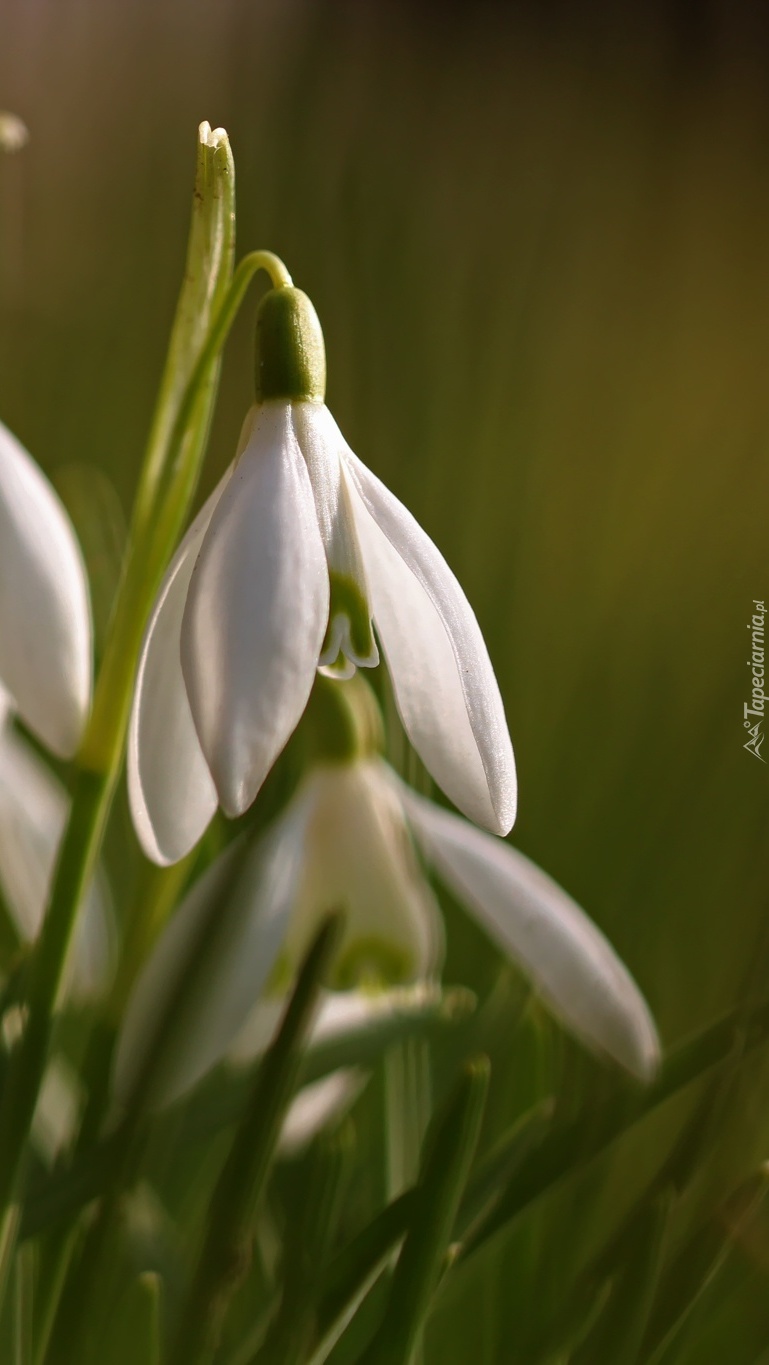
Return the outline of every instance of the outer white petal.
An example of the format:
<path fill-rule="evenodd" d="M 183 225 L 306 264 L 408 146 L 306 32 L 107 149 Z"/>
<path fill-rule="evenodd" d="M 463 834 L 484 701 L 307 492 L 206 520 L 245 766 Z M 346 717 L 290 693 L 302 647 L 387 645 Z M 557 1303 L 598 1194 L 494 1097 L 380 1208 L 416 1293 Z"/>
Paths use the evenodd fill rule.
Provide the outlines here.
<path fill-rule="evenodd" d="M 501 840 L 495 839 L 401 787 L 404 802 L 412 825 L 429 861 L 458 898 L 473 910 L 496 943 L 525 966 L 546 1001 L 574 1032 L 642 1079 L 650 1079 L 659 1062 L 659 1044 L 653 1020 L 638 987 L 602 933 L 571 898 L 535 864 Z"/>
<path fill-rule="evenodd" d="M 300 789 L 308 804 L 303 876 L 285 947 L 297 962 L 303 955 L 324 913 L 337 906 L 345 912 L 344 932 L 337 960 L 338 979 L 343 987 L 354 985 L 358 971 L 392 973 L 391 979 L 406 980 L 432 974 L 439 965 L 443 950 L 442 919 L 434 896 L 419 867 L 399 799 L 385 765 L 378 760 L 316 766 Z"/>
<path fill-rule="evenodd" d="M 285 818 L 249 852 L 234 887 L 229 885 L 234 859 L 240 855 L 241 841 L 227 849 L 192 887 L 161 936 L 139 978 L 129 1001 L 117 1045 L 113 1077 L 114 1095 L 119 1106 L 127 1101 L 147 1056 L 155 1048 L 158 1027 L 171 999 L 175 998 L 202 935 L 206 933 L 205 964 L 190 988 L 179 999 L 167 1055 L 155 1075 L 149 1102 L 157 1108 L 178 1098 L 224 1056 L 260 993 L 274 965 L 295 896 L 303 850 L 301 809 L 296 809 L 289 820 Z"/>
<path fill-rule="evenodd" d="M 42 472 L 11 433 L 0 423 L 0 676 L 11 693 L 21 717 L 52 751 L 67 758 L 77 750 L 90 703 L 91 687 L 91 619 L 86 573 L 74 530 L 61 502 Z"/>
<path fill-rule="evenodd" d="M 270 994 L 264 996 L 256 1001 L 227 1052 L 227 1061 L 236 1067 L 248 1065 L 264 1053 L 273 1040 L 285 1008 L 288 996 L 286 992 L 278 995 Z"/>
<path fill-rule="evenodd" d="M 304 1087 L 297 1093 L 286 1114 L 279 1140 L 279 1154 L 286 1159 L 299 1154 L 331 1121 L 339 1118 L 358 1098 L 368 1078 L 366 1073 L 356 1068 L 346 1068 L 332 1073 Z"/>
<path fill-rule="evenodd" d="M 513 753 L 500 693 L 478 622 L 459 584 L 435 545 L 399 500 L 348 449 L 342 464 L 358 495 L 353 504 L 369 582 L 376 629 L 388 663 L 398 709 L 409 738 L 438 785 L 466 815 L 496 833 L 507 834 L 515 819 L 517 786 Z"/>
<path fill-rule="evenodd" d="M 6 724 L 0 726 L 0 888 L 21 940 L 31 943 L 37 936 L 48 898 L 55 859 L 67 816 L 68 801 L 64 789 L 27 743 Z M 77 935 L 65 982 L 65 992 L 80 998 L 99 993 L 106 986 L 113 964 L 113 936 L 109 892 L 103 877 L 98 874 L 79 920 Z"/>
<path fill-rule="evenodd" d="M 252 435 L 214 512 L 192 575 L 182 626 L 181 659 L 190 704 L 202 748 L 226 814 L 239 815 L 250 805 L 268 772 L 298 722 L 309 697 L 328 616 L 328 574 L 308 472 L 292 429 L 289 404 L 266 403 L 257 409 Z"/>
<path fill-rule="evenodd" d="M 129 800 L 136 832 L 147 856 L 160 865 L 176 862 L 196 844 L 217 808 L 217 792 L 199 743 L 186 692 L 180 658 L 181 625 L 192 571 L 206 530 L 229 477 L 229 470 L 187 531 L 167 571 L 146 630 L 137 673 L 128 740 L 127 765 Z"/>
<path fill-rule="evenodd" d="M 54 1055 L 49 1062 L 45 1072 L 32 1123 L 31 1137 L 38 1154 L 49 1168 L 70 1146 L 76 1134 L 78 1116 L 81 1110 L 82 1090 L 77 1076 L 63 1055 Z"/>
<path fill-rule="evenodd" d="M 419 1020 L 430 1007 L 436 1008 L 442 997 L 441 987 L 437 983 L 421 980 L 413 984 L 388 990 L 323 991 L 308 1039 L 308 1052 L 318 1045 L 345 1042 L 359 1047 L 362 1056 L 371 1038 L 377 1037 L 384 1026 Z M 248 1064 L 263 1053 L 272 1041 L 286 1003 L 287 994 L 265 996 L 255 1006 L 228 1052 L 228 1061 L 237 1067 Z"/>

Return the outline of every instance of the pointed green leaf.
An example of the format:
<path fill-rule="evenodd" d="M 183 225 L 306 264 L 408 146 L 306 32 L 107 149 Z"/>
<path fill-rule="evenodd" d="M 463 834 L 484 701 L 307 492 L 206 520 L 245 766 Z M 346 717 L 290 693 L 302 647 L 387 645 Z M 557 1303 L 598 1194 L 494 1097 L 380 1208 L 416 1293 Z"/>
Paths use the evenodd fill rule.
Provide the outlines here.
<path fill-rule="evenodd" d="M 340 918 L 336 913 L 326 918 L 308 951 L 276 1037 L 261 1062 L 246 1110 L 212 1196 L 203 1245 L 183 1308 L 175 1345 L 169 1359 L 175 1365 L 193 1365 L 210 1360 L 225 1311 L 246 1267 L 248 1235 L 267 1179 L 285 1113 L 297 1083 L 304 1036 L 311 1021 L 322 981 L 337 942 Z"/>
<path fill-rule="evenodd" d="M 489 1065 L 484 1057 L 469 1064 L 443 1112 L 433 1122 L 425 1140 L 420 1176 L 411 1220 L 394 1273 L 385 1319 L 373 1345 L 364 1358 L 365 1365 L 391 1365 L 395 1362 L 409 1363 L 429 1311 L 433 1293 L 440 1278 L 455 1221 L 479 1135 L 488 1085 Z"/>
<path fill-rule="evenodd" d="M 113 1325 L 113 1330 L 110 1334 L 110 1365 L 160 1365 L 161 1353 L 160 1309 L 160 1277 L 151 1271 L 139 1275 L 132 1283 Z"/>
<path fill-rule="evenodd" d="M 645 1335 L 643 1360 L 650 1365 L 657 1365 L 675 1340 L 702 1296 L 717 1278 L 728 1258 L 735 1239 L 739 1232 L 755 1215 L 769 1191 L 769 1173 L 763 1170 L 742 1184 L 730 1197 L 685 1244 L 672 1262 L 663 1279 L 658 1298 Z"/>
<path fill-rule="evenodd" d="M 665 1240 L 674 1196 L 668 1189 L 649 1204 L 645 1203 L 630 1227 L 621 1249 L 617 1247 L 618 1264 L 606 1307 L 583 1345 L 572 1357 L 572 1365 L 590 1365 L 596 1361 L 611 1361 L 613 1365 L 638 1365 L 642 1343 L 660 1277 Z"/>

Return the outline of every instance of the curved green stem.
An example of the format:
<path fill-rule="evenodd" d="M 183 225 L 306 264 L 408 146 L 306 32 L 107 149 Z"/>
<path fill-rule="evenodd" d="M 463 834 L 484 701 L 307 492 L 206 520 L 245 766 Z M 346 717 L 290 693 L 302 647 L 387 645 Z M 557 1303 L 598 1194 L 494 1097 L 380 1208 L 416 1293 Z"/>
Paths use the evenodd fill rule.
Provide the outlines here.
<path fill-rule="evenodd" d="M 68 825 L 58 859 L 50 902 L 31 965 L 27 1000 L 28 1018 L 21 1044 L 12 1059 L 0 1114 L 0 1238 L 7 1260 L 15 1240 L 19 1178 L 26 1143 L 48 1055 L 57 998 L 80 903 L 95 868 L 121 767 L 136 665 L 146 621 L 166 563 L 181 530 L 193 496 L 206 443 L 217 386 L 221 351 L 249 284 L 257 270 L 265 269 L 277 285 L 291 283 L 287 270 L 271 252 L 259 251 L 246 256 L 218 296 L 222 295 L 173 418 L 162 459 L 158 458 L 156 435 L 161 422 L 156 420 L 144 465 L 145 472 L 152 464 L 152 499 L 148 505 L 145 478 L 135 514 L 131 543 L 95 694 L 93 710 L 80 753 Z M 223 270 L 230 271 L 225 252 Z M 166 402 L 164 386 L 159 402 Z"/>

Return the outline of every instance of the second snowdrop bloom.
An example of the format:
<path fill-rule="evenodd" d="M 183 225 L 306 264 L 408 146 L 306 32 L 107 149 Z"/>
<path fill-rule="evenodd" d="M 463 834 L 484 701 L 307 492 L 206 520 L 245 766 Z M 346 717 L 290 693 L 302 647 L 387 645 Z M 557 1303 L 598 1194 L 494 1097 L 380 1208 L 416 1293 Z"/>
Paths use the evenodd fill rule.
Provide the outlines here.
<path fill-rule="evenodd" d="M 431 889 L 415 858 L 415 844 L 441 881 L 480 923 L 500 949 L 520 964 L 546 1002 L 575 1035 L 644 1080 L 653 1074 L 659 1056 L 654 1024 L 638 987 L 603 935 L 575 902 L 539 868 L 504 842 L 411 792 L 380 758 L 358 757 L 352 761 L 320 764 L 309 771 L 286 810 L 248 855 L 232 888 L 226 880 L 235 855 L 232 847 L 209 868 L 173 917 L 138 980 L 125 1017 L 117 1051 L 115 1080 L 118 1099 L 126 1100 L 146 1058 L 157 1046 L 157 1030 L 168 1001 L 174 1001 L 173 1040 L 157 1073 L 153 1102 L 162 1103 L 181 1095 L 227 1053 L 262 993 L 281 993 L 292 978 L 324 914 L 337 907 L 346 913 L 344 934 L 332 983 L 338 989 L 435 977 L 442 957 L 442 924 Z M 187 983 L 181 1008 L 180 982 Z"/>
<path fill-rule="evenodd" d="M 91 684 L 91 616 L 86 574 L 79 546 L 65 509 L 45 476 L 14 436 L 0 422 L 0 684 L 11 694 L 17 713 L 51 751 L 61 757 L 72 757 L 78 746 L 90 704 Z"/>
<path fill-rule="evenodd" d="M 309 771 L 283 814 L 244 856 L 240 839 L 224 852 L 192 888 L 173 917 L 138 980 L 125 1017 L 116 1058 L 117 1097 L 126 1098 L 159 1029 L 167 1000 L 178 995 L 181 979 L 193 981 L 183 1005 L 175 1004 L 174 1038 L 155 1082 L 155 1102 L 166 1102 L 184 1092 L 226 1053 L 266 987 L 282 997 L 325 914 L 337 907 L 345 913 L 343 935 L 334 970 L 333 985 L 348 989 L 362 982 L 388 984 L 434 976 L 442 960 L 442 922 L 436 900 L 419 867 L 396 789 L 381 778 L 379 762 L 320 763 Z"/>
<path fill-rule="evenodd" d="M 499 690 L 477 620 L 459 584 L 432 541 L 405 508 L 350 450 L 326 406 L 323 337 L 311 302 L 296 288 L 270 290 L 260 305 L 257 324 L 257 402 L 247 418 L 235 463 L 192 525 L 168 571 L 147 631 L 138 673 L 129 745 L 129 785 L 135 825 L 147 854 L 161 864 L 178 860 L 198 839 L 219 803 L 227 815 L 238 816 L 249 806 L 305 709 L 317 668 L 341 678 L 378 662 L 377 638 L 387 662 L 400 715 L 409 738 L 438 785 L 467 816 L 496 833 L 507 833 L 515 817 L 516 781 L 512 749 Z"/>

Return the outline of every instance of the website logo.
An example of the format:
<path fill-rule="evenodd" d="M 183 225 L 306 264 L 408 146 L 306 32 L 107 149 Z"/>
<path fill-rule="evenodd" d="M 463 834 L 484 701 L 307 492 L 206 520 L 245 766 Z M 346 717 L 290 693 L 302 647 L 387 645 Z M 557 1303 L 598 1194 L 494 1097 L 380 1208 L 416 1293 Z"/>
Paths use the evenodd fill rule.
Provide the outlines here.
<path fill-rule="evenodd" d="M 742 747 L 762 762 L 767 762 L 760 752 L 765 736 L 763 728 L 767 695 L 764 691 L 765 673 L 765 637 L 764 626 L 766 611 L 764 601 L 753 599 L 754 610 L 747 628 L 751 633 L 751 656 L 746 663 L 751 670 L 751 701 L 745 703 L 743 708 L 744 718 L 743 723 L 749 737 Z"/>

